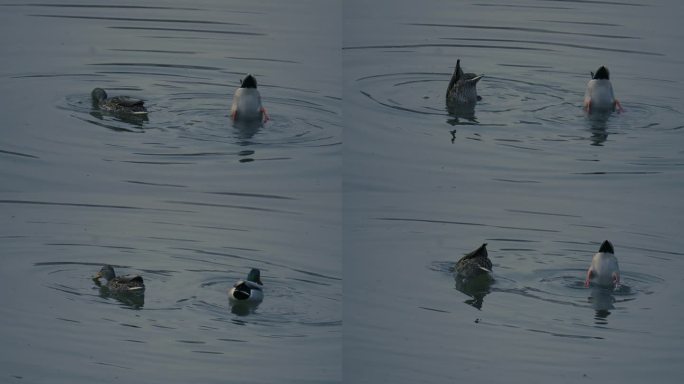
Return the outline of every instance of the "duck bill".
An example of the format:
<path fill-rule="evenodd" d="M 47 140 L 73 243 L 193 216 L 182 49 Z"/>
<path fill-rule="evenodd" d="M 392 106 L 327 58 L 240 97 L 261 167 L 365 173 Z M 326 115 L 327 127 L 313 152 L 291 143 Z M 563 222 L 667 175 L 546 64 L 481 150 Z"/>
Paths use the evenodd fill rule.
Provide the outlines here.
<path fill-rule="evenodd" d="M 102 276 L 101 272 L 97 272 L 92 278 L 94 279 L 92 280 L 98 280 L 103 277 Z"/>

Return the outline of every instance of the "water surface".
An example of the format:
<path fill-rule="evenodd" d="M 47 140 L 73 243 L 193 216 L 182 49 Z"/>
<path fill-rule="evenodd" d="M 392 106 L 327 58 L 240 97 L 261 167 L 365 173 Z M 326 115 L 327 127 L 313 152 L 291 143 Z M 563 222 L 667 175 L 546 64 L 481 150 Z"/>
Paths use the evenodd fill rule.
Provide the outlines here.
<path fill-rule="evenodd" d="M 672 0 L 652 3 L 561 1 L 475 2 L 415 1 L 369 2 L 345 1 L 344 68 L 344 171 L 345 381 L 350 383 L 526 382 L 579 382 L 585 380 L 621 383 L 678 382 L 682 375 L 682 306 L 684 258 L 681 225 L 684 153 L 682 97 L 681 6 Z M 580 109 L 586 83 L 600 65 L 608 65 L 616 92 L 627 112 L 603 118 L 587 118 Z M 622 271 L 624 285 L 614 293 L 583 288 L 583 280 L 593 254 L 605 238 L 613 241 Z M 486 75 L 477 86 L 482 99 L 472 116 L 447 112 L 444 93 L 458 58 L 465 71 Z M 471 290 L 458 286 L 451 273 L 454 261 L 486 242 L 493 262 L 495 282 L 488 287 Z"/>
<path fill-rule="evenodd" d="M 340 150 L 341 146 L 340 91 L 340 9 L 335 2 L 296 1 L 283 8 L 279 2 L 147 2 L 143 5 L 77 3 L 0 3 L 2 117 L 0 196 L 2 236 L 0 382 L 75 382 L 332 383 L 341 381 L 341 341 Z M 261 127 L 241 128 L 232 126 L 227 118 L 233 91 L 248 71 L 256 76 L 272 121 Z M 113 264 L 120 273 L 142 273 L 148 289 L 141 301 L 103 294 L 89 278 L 105 263 Z M 125 94 L 147 100 L 149 115 L 138 120 L 92 110 L 89 91 L 100 86 L 113 95 Z M 252 311 L 235 311 L 228 303 L 227 290 L 253 267 L 261 268 L 266 299 Z"/>

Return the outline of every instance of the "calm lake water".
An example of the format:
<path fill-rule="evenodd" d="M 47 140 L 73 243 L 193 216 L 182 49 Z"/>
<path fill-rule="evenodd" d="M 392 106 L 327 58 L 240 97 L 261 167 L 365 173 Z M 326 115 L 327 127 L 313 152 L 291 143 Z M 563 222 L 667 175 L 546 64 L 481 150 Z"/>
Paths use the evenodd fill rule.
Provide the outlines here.
<path fill-rule="evenodd" d="M 341 382 L 342 330 L 341 181 L 341 6 L 337 2 L 295 1 L 282 8 L 282 2 L 153 1 L 132 5 L 76 1 L 0 4 L 0 83 L 3 121 L 0 142 L 0 234 L 2 238 L 0 330 L 0 382 L 47 383 L 123 382 L 207 383 L 337 383 Z M 233 128 L 228 117 L 233 92 L 247 72 L 256 75 L 272 121 L 260 129 Z M 105 263 L 114 264 L 120 273 L 142 273 L 148 288 L 141 304 L 102 295 L 89 278 Z M 130 121 L 92 111 L 89 93 L 94 87 L 147 100 L 149 118 Z M 266 298 L 252 313 L 231 310 L 226 291 L 252 267 L 261 268 Z"/>
<path fill-rule="evenodd" d="M 682 227 L 684 183 L 682 5 L 673 0 L 651 2 L 546 0 L 457 2 L 432 0 L 328 1 L 153 1 L 138 5 L 85 2 L 0 2 L 0 84 L 3 122 L 0 140 L 0 296 L 0 383 L 156 382 L 175 383 L 364 383 L 537 382 L 678 383 L 684 375 L 684 241 Z M 232 94 L 246 73 L 254 73 L 272 120 L 261 127 L 234 127 L 228 115 Z M 580 107 L 590 72 L 608 65 L 615 90 L 626 111 L 603 118 L 586 118 Z M 457 58 L 466 71 L 486 75 L 477 88 L 483 98 L 472 114 L 449 114 L 443 97 Z M 582 283 L 592 256 L 605 238 L 613 242 L 622 271 L 623 286 L 614 292 L 585 289 Z M 457 287 L 451 271 L 455 260 L 486 242 L 494 265 L 494 283 L 477 291 Z M 122 273 L 142 273 L 148 288 L 142 301 L 103 294 L 89 278 L 106 262 Z M 146 119 L 128 119 L 92 110 L 89 93 L 94 87 L 145 99 L 150 113 Z M 227 290 L 253 267 L 261 268 L 266 300 L 246 312 L 229 306 Z"/>
<path fill-rule="evenodd" d="M 684 120 L 682 96 L 682 4 L 675 1 L 638 2 L 634 1 L 384 1 L 370 2 L 345 0 L 343 57 L 344 73 L 344 379 L 350 383 L 443 383 L 600 382 L 609 383 L 680 382 L 684 374 L 684 305 L 684 240 L 682 234 L 684 175 Z M 587 81 L 601 64 L 609 67 L 616 94 L 627 112 L 604 119 L 587 119 L 580 108 Z M 450 271 L 456 259 L 487 242 L 496 281 L 484 292 L 460 292 Z M 592 256 L 604 239 L 612 240 L 622 271 L 624 287 L 613 294 L 589 291 L 581 286 Z M 482 99 L 472 117 L 450 116 L 445 109 L 445 90 L 458 58 L 465 71 L 486 75 L 477 86 Z"/>

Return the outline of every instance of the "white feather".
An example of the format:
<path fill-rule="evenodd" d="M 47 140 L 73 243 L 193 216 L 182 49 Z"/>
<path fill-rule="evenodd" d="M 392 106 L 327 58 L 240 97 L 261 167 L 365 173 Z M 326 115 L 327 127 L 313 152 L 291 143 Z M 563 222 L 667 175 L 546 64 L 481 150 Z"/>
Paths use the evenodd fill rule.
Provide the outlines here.
<path fill-rule="evenodd" d="M 585 105 L 591 103 L 591 111 L 600 110 L 612 110 L 615 106 L 615 98 L 611 82 L 607 79 L 593 79 L 588 82 L 584 100 Z"/>
<path fill-rule="evenodd" d="M 615 275 L 619 275 L 620 271 L 617 259 L 613 253 L 603 252 L 598 252 L 593 257 L 590 269 L 592 273 L 592 277 L 591 281 L 595 284 L 603 286 L 610 286 L 614 284 Z"/>
<path fill-rule="evenodd" d="M 262 119 L 263 108 L 259 91 L 255 88 L 238 88 L 235 92 L 232 103 L 231 110 L 231 115 L 237 112 L 237 119 L 243 121 L 254 120 L 258 120 Z"/>

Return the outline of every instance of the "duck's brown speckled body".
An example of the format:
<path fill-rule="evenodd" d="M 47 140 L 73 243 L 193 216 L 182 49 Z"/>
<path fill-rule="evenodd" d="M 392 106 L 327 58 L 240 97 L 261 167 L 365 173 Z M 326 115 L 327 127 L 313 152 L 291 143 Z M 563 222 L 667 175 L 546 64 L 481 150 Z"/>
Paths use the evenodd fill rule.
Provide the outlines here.
<path fill-rule="evenodd" d="M 125 114 L 147 114 L 147 109 L 145 108 L 143 100 L 127 96 L 116 96 L 110 98 L 104 90 L 100 88 L 96 88 L 91 92 L 91 96 L 93 103 L 93 105 L 103 111 Z"/>
<path fill-rule="evenodd" d="M 101 269 L 93 278 L 99 286 L 99 279 L 103 277 L 106 281 L 106 288 L 108 288 L 111 293 L 123 293 L 144 292 L 145 288 L 142 276 L 136 275 L 116 276 L 113 267 L 110 265 L 104 265 Z"/>
<path fill-rule="evenodd" d="M 446 96 L 447 104 L 451 106 L 459 105 L 462 106 L 474 106 L 477 101 L 481 99 L 481 97 L 477 95 L 476 85 L 483 75 L 477 75 L 474 73 L 464 73 L 460 65 L 460 58 L 457 63 L 449 84 L 447 88 Z"/>
<path fill-rule="evenodd" d="M 488 257 L 488 253 L 486 247 L 486 243 L 475 250 L 465 255 L 456 263 L 455 272 L 459 278 L 466 280 L 481 276 L 491 276 L 492 270 L 492 262 Z"/>

